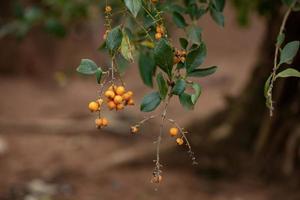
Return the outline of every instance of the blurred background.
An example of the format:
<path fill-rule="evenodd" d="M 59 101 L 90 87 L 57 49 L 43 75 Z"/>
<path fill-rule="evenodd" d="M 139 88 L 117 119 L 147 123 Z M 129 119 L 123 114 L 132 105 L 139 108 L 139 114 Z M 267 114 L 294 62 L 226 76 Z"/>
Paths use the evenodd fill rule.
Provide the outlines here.
<path fill-rule="evenodd" d="M 136 63 L 122 67 L 127 88 L 135 92 L 136 106 L 117 113 L 107 111 L 105 114 L 112 124 L 107 128 L 98 130 L 94 127 L 95 116 L 87 110 L 87 103 L 97 97 L 97 85 L 94 79 L 78 75 L 75 70 L 82 58 L 89 58 L 104 66 L 109 63 L 109 54 L 97 50 L 103 41 L 102 37 L 104 33 L 102 9 L 103 1 L 32 0 L 12 1 L 0 1 L 0 200 L 76 199 L 85 200 L 113 199 L 144 200 L 148 199 L 257 200 L 299 200 L 300 114 L 300 87 L 299 80 L 292 78 L 278 81 L 275 88 L 276 115 L 270 119 L 263 97 L 263 86 L 272 69 L 274 46 L 285 8 L 279 0 L 237 0 L 227 1 L 224 13 L 226 19 L 225 28 L 218 27 L 209 16 L 203 18 L 198 22 L 203 29 L 203 40 L 207 43 L 208 52 L 207 65 L 219 65 L 217 73 L 210 77 L 200 81 L 203 87 L 203 92 L 194 111 L 185 111 L 176 100 L 171 103 L 168 115 L 175 119 L 190 132 L 189 137 L 199 164 L 193 167 L 184 147 L 177 147 L 172 139 L 164 136 L 162 146 L 163 182 L 158 185 L 151 184 L 150 180 L 154 166 L 155 150 L 154 141 L 158 132 L 158 122 L 154 120 L 137 135 L 131 135 L 128 127 L 146 116 L 138 110 L 142 96 L 151 90 L 142 83 Z M 287 41 L 300 40 L 300 14 L 295 12 L 291 16 L 287 24 Z M 300 58 L 299 53 L 293 65 L 296 69 L 300 67 Z M 170 24 L 173 35 L 180 34 Z"/>

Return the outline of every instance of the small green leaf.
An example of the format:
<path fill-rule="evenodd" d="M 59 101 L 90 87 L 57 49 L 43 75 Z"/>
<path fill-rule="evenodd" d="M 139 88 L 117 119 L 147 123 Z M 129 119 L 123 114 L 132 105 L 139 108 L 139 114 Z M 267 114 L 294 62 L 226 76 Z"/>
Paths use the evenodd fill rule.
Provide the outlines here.
<path fill-rule="evenodd" d="M 270 83 L 272 75 L 270 75 L 266 81 L 264 87 L 264 95 L 267 100 L 268 98 L 268 93 L 267 95 L 270 85 Z"/>
<path fill-rule="evenodd" d="M 182 93 L 179 97 L 180 102 L 183 107 L 188 110 L 192 110 L 194 107 L 194 105 L 191 99 L 191 95 L 190 95 L 186 93 Z"/>
<path fill-rule="evenodd" d="M 173 56 L 174 58 L 173 50 L 169 43 L 166 39 L 160 39 L 160 40 L 156 45 L 154 49 L 154 58 L 156 63 L 164 72 L 168 74 L 169 77 L 171 77 L 173 65 Z"/>
<path fill-rule="evenodd" d="M 188 25 L 187 24 L 184 18 L 181 14 L 177 12 L 173 12 L 173 20 L 178 27 L 180 28 L 184 28 Z"/>
<path fill-rule="evenodd" d="M 292 62 L 298 51 L 300 42 L 298 41 L 292 41 L 285 45 L 286 46 L 282 49 L 280 57 L 280 61 L 279 65 L 284 64 L 282 63 L 286 63 L 288 64 Z"/>
<path fill-rule="evenodd" d="M 212 74 L 216 72 L 217 68 L 216 66 L 211 66 L 213 67 L 203 68 L 193 69 L 192 71 L 188 72 L 188 76 L 191 77 L 204 77 Z"/>
<path fill-rule="evenodd" d="M 212 7 L 210 10 L 210 13 L 213 20 L 219 25 L 223 27 L 224 27 L 225 20 L 224 17 L 223 13 L 219 11 Z"/>
<path fill-rule="evenodd" d="M 165 99 L 166 96 L 168 91 L 168 87 L 166 82 L 162 74 L 160 73 L 159 73 L 156 78 L 158 87 L 159 89 L 159 91 L 161 99 Z"/>
<path fill-rule="evenodd" d="M 150 86 L 148 87 L 153 87 L 153 77 L 152 79 L 154 72 L 155 74 L 156 67 L 154 59 L 152 54 L 145 54 L 141 53 L 139 57 L 139 67 L 140 75 L 145 85 Z"/>
<path fill-rule="evenodd" d="M 186 87 L 186 83 L 185 80 L 181 79 L 178 79 L 175 84 L 172 90 L 172 93 L 176 95 L 180 95 L 184 92 Z"/>
<path fill-rule="evenodd" d="M 280 47 L 283 42 L 284 42 L 285 38 L 285 34 L 283 33 L 282 33 L 278 35 L 276 45 L 278 47 Z"/>
<path fill-rule="evenodd" d="M 133 52 L 135 49 L 128 36 L 124 30 L 123 35 L 123 36 L 121 44 L 121 53 L 124 58 L 130 62 L 133 62 Z"/>
<path fill-rule="evenodd" d="M 114 51 L 118 49 L 120 46 L 121 45 L 123 36 L 120 26 L 118 26 L 114 28 L 108 33 L 106 44 L 108 48 L 110 51 Z"/>
<path fill-rule="evenodd" d="M 296 77 L 300 78 L 300 72 L 295 69 L 291 68 L 288 68 L 280 72 L 276 75 L 276 79 L 277 78 L 281 77 L 280 78 L 292 77 Z"/>
<path fill-rule="evenodd" d="M 101 68 L 97 68 L 95 75 L 96 75 L 96 79 L 98 84 L 100 84 L 102 76 L 102 72 L 103 73 Z"/>
<path fill-rule="evenodd" d="M 190 40 L 192 44 L 196 44 L 200 45 L 201 43 L 201 37 L 202 29 L 200 27 L 192 25 L 192 26 L 189 27 L 187 31 L 188 37 Z"/>
<path fill-rule="evenodd" d="M 80 73 L 86 75 L 91 75 L 95 74 L 98 69 L 98 68 L 97 64 L 93 61 L 89 59 L 82 59 L 80 64 L 77 68 L 76 70 Z"/>
<path fill-rule="evenodd" d="M 141 104 L 140 110 L 144 112 L 150 112 L 156 109 L 159 105 L 161 101 L 160 94 L 157 92 L 153 92 L 149 94 L 144 97 Z"/>
<path fill-rule="evenodd" d="M 182 48 L 185 49 L 187 49 L 188 45 L 188 41 L 184 38 L 180 38 L 179 40 Z"/>
<path fill-rule="evenodd" d="M 137 16 L 142 6 L 142 0 L 124 0 L 125 2 L 126 7 L 128 8 L 134 17 L 138 17 Z"/>
<path fill-rule="evenodd" d="M 194 82 L 192 86 L 195 91 L 195 93 L 191 95 L 191 100 L 194 105 L 195 105 L 198 99 L 201 94 L 201 86 L 199 84 L 195 83 Z"/>
<path fill-rule="evenodd" d="M 188 73 L 192 71 L 196 68 L 203 63 L 206 56 L 206 47 L 204 43 L 203 43 L 195 49 L 191 51 L 187 54 L 186 63 L 186 68 Z"/>

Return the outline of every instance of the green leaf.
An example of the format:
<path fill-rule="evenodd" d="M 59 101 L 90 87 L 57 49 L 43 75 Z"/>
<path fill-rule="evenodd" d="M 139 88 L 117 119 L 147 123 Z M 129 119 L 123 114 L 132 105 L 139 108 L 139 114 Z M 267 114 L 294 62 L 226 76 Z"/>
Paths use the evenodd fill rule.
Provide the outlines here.
<path fill-rule="evenodd" d="M 184 108 L 188 110 L 192 110 L 194 107 L 194 105 L 191 99 L 191 95 L 190 95 L 186 93 L 182 93 L 179 97 L 179 100 L 181 104 Z"/>
<path fill-rule="evenodd" d="M 197 101 L 201 94 L 201 86 L 199 84 L 195 83 L 194 82 L 192 86 L 195 91 L 195 93 L 191 95 L 191 100 L 194 105 L 195 105 Z"/>
<path fill-rule="evenodd" d="M 174 58 L 173 50 L 169 43 L 166 39 L 160 39 L 160 40 L 156 45 L 154 49 L 154 58 L 156 63 L 163 71 L 167 73 L 169 77 L 171 77 L 173 65 L 173 56 Z"/>
<path fill-rule="evenodd" d="M 266 81 L 264 87 L 264 95 L 267 100 L 268 98 L 267 94 L 270 86 L 270 83 L 272 75 L 270 75 Z"/>
<path fill-rule="evenodd" d="M 280 72 L 276 75 L 276 79 L 277 78 L 281 77 L 280 78 L 292 77 L 296 77 L 300 78 L 300 72 L 297 70 L 292 68 L 288 68 Z"/>
<path fill-rule="evenodd" d="M 97 64 L 93 61 L 89 59 L 82 59 L 80 65 L 76 68 L 77 72 L 78 72 L 85 75 L 92 75 L 96 73 L 98 69 L 98 68 Z"/>
<path fill-rule="evenodd" d="M 219 11 L 212 7 L 210 10 L 210 13 L 213 20 L 219 25 L 223 27 L 224 27 L 225 20 L 224 17 L 223 13 Z"/>
<path fill-rule="evenodd" d="M 125 2 L 126 7 L 128 8 L 134 17 L 138 17 L 137 16 L 142 6 L 142 0 L 124 0 Z"/>
<path fill-rule="evenodd" d="M 186 68 L 188 73 L 192 71 L 196 68 L 203 63 L 206 56 L 206 47 L 204 43 L 203 43 L 195 49 L 191 51 L 187 54 L 186 63 Z"/>
<path fill-rule="evenodd" d="M 178 27 L 180 28 L 184 28 L 188 25 L 187 24 L 184 18 L 181 14 L 177 12 L 173 12 L 173 20 Z"/>
<path fill-rule="evenodd" d="M 217 66 L 213 66 L 211 67 L 205 68 L 201 68 L 195 69 L 193 70 L 188 72 L 187 75 L 190 77 L 204 77 L 212 74 L 216 72 L 217 68 Z"/>
<path fill-rule="evenodd" d="M 96 72 L 95 72 L 97 83 L 100 84 L 102 76 L 103 71 L 102 70 L 101 68 L 97 68 Z"/>
<path fill-rule="evenodd" d="M 283 33 L 282 33 L 278 35 L 276 45 L 278 47 L 280 47 L 283 42 L 284 42 L 285 38 L 285 34 Z"/>
<path fill-rule="evenodd" d="M 145 54 L 141 53 L 139 57 L 139 67 L 140 75 L 145 85 L 150 86 L 148 87 L 153 87 L 153 81 L 152 77 L 155 71 L 156 67 L 154 59 L 152 54 Z"/>
<path fill-rule="evenodd" d="M 133 52 L 135 49 L 128 36 L 124 30 L 123 35 L 123 36 L 121 44 L 121 53 L 123 57 L 127 60 L 131 62 L 133 62 Z"/>
<path fill-rule="evenodd" d="M 165 99 L 166 96 L 168 91 L 168 87 L 166 82 L 162 74 L 160 73 L 159 73 L 156 78 L 158 87 L 159 89 L 159 91 L 161 99 Z"/>
<path fill-rule="evenodd" d="M 110 51 L 114 51 L 118 49 L 120 46 L 121 45 L 123 36 L 120 26 L 118 26 L 114 28 L 108 33 L 106 44 L 108 48 Z"/>
<path fill-rule="evenodd" d="M 189 27 L 187 31 L 188 37 L 190 40 L 192 44 L 196 44 L 200 45 L 201 43 L 201 37 L 202 29 L 200 27 L 192 25 L 192 26 Z"/>
<path fill-rule="evenodd" d="M 172 90 L 172 93 L 176 95 L 180 95 L 184 92 L 186 87 L 186 83 L 185 80 L 181 79 L 178 79 L 175 84 Z"/>
<path fill-rule="evenodd" d="M 187 49 L 188 45 L 188 41 L 184 38 L 180 38 L 179 40 L 182 48 L 185 49 Z"/>
<path fill-rule="evenodd" d="M 298 41 L 292 41 L 285 45 L 286 46 L 282 49 L 280 57 L 280 61 L 279 65 L 283 64 L 284 63 L 288 63 L 288 64 L 292 62 L 298 51 L 300 42 Z"/>
<path fill-rule="evenodd" d="M 157 92 L 153 92 L 149 94 L 144 97 L 141 104 L 140 110 L 144 112 L 150 112 L 156 109 L 159 105 L 161 101 L 160 94 Z"/>
<path fill-rule="evenodd" d="M 222 12 L 224 10 L 225 4 L 225 0 L 213 0 L 213 3 L 217 11 Z"/>

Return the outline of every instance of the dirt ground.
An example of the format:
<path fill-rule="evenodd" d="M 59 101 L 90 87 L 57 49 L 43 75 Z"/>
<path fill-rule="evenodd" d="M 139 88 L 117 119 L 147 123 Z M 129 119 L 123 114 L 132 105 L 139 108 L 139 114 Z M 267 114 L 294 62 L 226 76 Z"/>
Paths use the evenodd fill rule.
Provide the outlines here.
<path fill-rule="evenodd" d="M 178 166 L 175 162 L 170 165 L 164 162 L 164 178 L 162 184 L 156 186 L 150 183 L 155 148 L 152 143 L 156 135 L 156 130 L 152 128 L 155 123 L 146 127 L 144 133 L 133 137 L 128 130 L 128 126 L 144 116 L 136 106 L 117 115 L 110 112 L 104 113 L 113 123 L 108 129 L 97 131 L 94 127 L 94 116 L 86 110 L 87 102 L 96 97 L 96 86 L 94 81 L 79 77 L 75 74 L 66 77 L 63 85 L 55 80 L 55 75 L 51 74 L 49 79 L 44 81 L 32 79 L 26 76 L 9 77 L 5 76 L 0 76 L 0 200 L 24 199 L 28 200 L 41 199 L 104 200 L 118 199 L 131 200 L 162 199 L 181 200 L 186 199 L 197 200 L 300 200 L 299 192 L 288 184 L 268 183 L 257 178 L 246 175 L 241 175 L 236 178 L 215 180 L 195 174 L 196 167 L 190 167 L 190 162 L 186 163 L 187 167 L 183 167 L 181 163 L 185 158 L 178 154 Z M 221 29 L 211 24 L 210 20 L 206 18 L 201 22 L 204 27 L 204 38 L 207 42 L 209 53 L 207 65 L 213 64 L 220 66 L 218 73 L 210 78 L 201 81 L 204 90 L 196 109 L 191 114 L 179 108 L 178 102 L 172 102 L 169 114 L 180 122 L 183 126 L 192 120 L 201 120 L 223 107 L 225 95 L 235 95 L 240 91 L 248 77 L 256 58 L 264 30 L 262 18 L 254 17 L 252 25 L 245 29 L 240 29 L 236 23 L 232 12 L 226 10 L 227 21 L 226 28 Z M 136 67 L 131 67 L 126 73 L 125 80 L 127 87 L 136 92 L 136 101 L 140 102 L 142 96 L 148 89 L 140 83 Z M 73 44 L 77 39 L 71 35 L 63 41 L 66 45 L 57 50 L 70 60 L 73 54 L 72 63 L 85 55 L 94 55 L 95 51 L 74 54 Z M 61 54 L 56 54 L 53 58 L 58 66 L 64 65 L 66 61 Z M 173 143 L 172 139 L 165 139 L 163 144 Z M 29 45 L 29 40 L 19 45 Z M 126 158 L 132 162 L 127 163 Z"/>

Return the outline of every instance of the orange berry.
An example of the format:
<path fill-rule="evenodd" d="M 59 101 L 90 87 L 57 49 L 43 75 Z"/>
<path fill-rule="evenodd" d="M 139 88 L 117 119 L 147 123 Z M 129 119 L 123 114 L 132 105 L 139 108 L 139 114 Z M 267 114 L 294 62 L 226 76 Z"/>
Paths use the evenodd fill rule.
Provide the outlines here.
<path fill-rule="evenodd" d="M 174 56 L 173 60 L 173 64 L 177 64 L 181 61 L 179 57 L 175 56 Z"/>
<path fill-rule="evenodd" d="M 117 110 L 121 110 L 124 109 L 124 104 L 120 103 L 122 104 L 117 104 L 117 108 L 116 106 Z"/>
<path fill-rule="evenodd" d="M 152 3 L 157 3 L 159 1 L 157 0 L 151 0 Z"/>
<path fill-rule="evenodd" d="M 110 123 L 109 122 L 106 118 L 102 118 L 102 126 L 106 126 Z"/>
<path fill-rule="evenodd" d="M 127 92 L 122 96 L 124 100 L 128 101 L 133 95 L 133 92 L 129 91 Z"/>
<path fill-rule="evenodd" d="M 109 109 L 112 110 L 116 108 L 116 105 L 114 101 L 109 101 L 107 104 Z"/>
<path fill-rule="evenodd" d="M 178 134 L 178 130 L 179 132 L 178 128 L 170 128 L 169 133 L 172 137 L 179 135 Z"/>
<path fill-rule="evenodd" d="M 177 137 L 176 142 L 178 145 L 182 145 L 184 142 L 182 138 L 178 138 Z"/>
<path fill-rule="evenodd" d="M 135 104 L 133 99 L 129 99 L 127 103 L 129 105 L 134 105 Z"/>
<path fill-rule="evenodd" d="M 138 128 L 137 126 L 132 126 L 131 129 L 131 133 L 137 133 L 139 129 Z"/>
<path fill-rule="evenodd" d="M 117 94 L 114 98 L 114 102 L 117 104 L 118 104 L 122 103 L 123 99 L 122 96 L 118 95 Z"/>
<path fill-rule="evenodd" d="M 115 97 L 115 93 L 113 91 L 109 90 L 107 90 L 104 95 L 108 98 L 113 99 Z"/>
<path fill-rule="evenodd" d="M 97 118 L 95 121 L 96 127 L 99 128 L 103 125 L 103 122 L 101 118 Z"/>
<path fill-rule="evenodd" d="M 159 24 L 156 28 L 156 32 L 159 33 L 161 33 L 163 36 L 164 32 L 164 27 L 160 25 Z"/>
<path fill-rule="evenodd" d="M 162 34 L 160 33 L 156 33 L 155 35 L 155 39 L 159 40 L 160 38 L 161 40 Z"/>
<path fill-rule="evenodd" d="M 121 95 L 123 95 L 125 92 L 125 88 L 122 86 L 120 86 L 116 88 L 116 94 Z"/>
<path fill-rule="evenodd" d="M 112 11 L 112 7 L 110 6 L 106 6 L 105 8 L 105 12 L 108 13 L 110 13 Z"/>
<path fill-rule="evenodd" d="M 99 110 L 99 104 L 97 102 L 93 101 L 89 103 L 88 107 L 91 112 L 94 112 Z"/>

